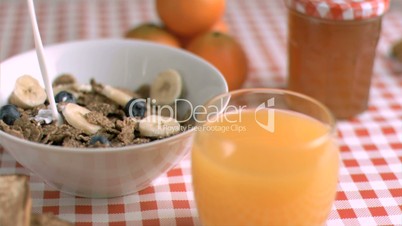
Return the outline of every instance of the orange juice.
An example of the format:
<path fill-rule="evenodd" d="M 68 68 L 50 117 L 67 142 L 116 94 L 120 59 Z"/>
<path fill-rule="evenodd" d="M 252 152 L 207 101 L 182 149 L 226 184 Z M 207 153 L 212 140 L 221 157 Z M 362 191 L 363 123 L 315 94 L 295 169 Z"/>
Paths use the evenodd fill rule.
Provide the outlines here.
<path fill-rule="evenodd" d="M 251 109 L 236 114 L 226 113 L 214 122 L 209 122 L 197 130 L 192 155 L 192 169 L 194 193 L 201 222 L 206 225 L 324 225 L 336 193 L 339 157 L 338 150 L 329 127 L 311 117 L 285 110 L 274 110 L 274 132 L 269 132 L 255 122 L 260 121 L 266 121 L 268 117 L 267 110 L 255 112 Z"/>

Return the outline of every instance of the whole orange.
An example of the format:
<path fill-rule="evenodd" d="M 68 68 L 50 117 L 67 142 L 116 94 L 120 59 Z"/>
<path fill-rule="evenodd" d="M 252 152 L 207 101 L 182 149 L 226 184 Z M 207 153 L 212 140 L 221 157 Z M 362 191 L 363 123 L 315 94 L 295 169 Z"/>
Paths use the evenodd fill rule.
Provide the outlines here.
<path fill-rule="evenodd" d="M 222 20 L 219 20 L 213 24 L 211 28 L 208 30 L 213 31 L 218 31 L 224 33 L 230 33 L 229 30 L 229 28 L 227 24 L 224 20 L 220 19 Z"/>
<path fill-rule="evenodd" d="M 213 64 L 224 76 L 228 84 L 229 90 L 239 89 L 243 84 L 247 78 L 248 66 L 248 61 L 245 53 L 242 47 L 234 38 L 227 34 L 214 31 L 212 32 L 208 32 L 195 38 L 187 45 L 186 49 Z"/>
<path fill-rule="evenodd" d="M 180 47 L 180 44 L 177 38 L 164 28 L 158 25 L 151 23 L 145 23 L 137 26 L 126 32 L 125 37 L 127 38 L 138 39 L 156 42 L 159 43 L 175 47 Z"/>
<path fill-rule="evenodd" d="M 224 20 L 221 19 L 216 22 L 209 28 L 207 32 L 214 31 L 216 31 L 224 33 L 229 33 L 229 28 L 227 24 Z M 191 40 L 195 39 L 194 38 L 199 36 L 201 34 L 196 35 L 191 37 L 183 37 L 177 36 L 177 37 L 180 42 L 182 47 L 185 48 Z"/>
<path fill-rule="evenodd" d="M 211 26 L 222 17 L 225 9 L 225 0 L 156 0 L 156 10 L 159 17 L 167 27 L 181 37 L 191 37 L 202 32 L 208 31 Z"/>

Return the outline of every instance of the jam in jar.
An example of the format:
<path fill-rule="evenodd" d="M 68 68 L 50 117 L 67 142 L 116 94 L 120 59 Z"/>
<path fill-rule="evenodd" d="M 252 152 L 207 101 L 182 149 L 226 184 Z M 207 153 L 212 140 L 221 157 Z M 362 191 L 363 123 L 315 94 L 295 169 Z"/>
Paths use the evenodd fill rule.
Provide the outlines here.
<path fill-rule="evenodd" d="M 365 110 L 368 104 L 369 93 L 377 44 L 380 36 L 382 16 L 389 7 L 389 0 L 287 0 L 288 10 L 288 89 L 306 94 L 324 103 L 334 114 L 338 118 L 350 118 Z"/>

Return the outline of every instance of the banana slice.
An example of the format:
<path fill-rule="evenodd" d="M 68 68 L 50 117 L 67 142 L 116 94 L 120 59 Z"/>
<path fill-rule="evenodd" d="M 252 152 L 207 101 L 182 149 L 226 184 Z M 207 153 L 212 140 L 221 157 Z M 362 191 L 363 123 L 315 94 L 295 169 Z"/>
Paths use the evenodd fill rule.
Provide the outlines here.
<path fill-rule="evenodd" d="M 89 84 L 80 84 L 76 83 L 72 85 L 72 87 L 75 91 L 82 92 L 91 92 L 92 90 L 92 86 Z"/>
<path fill-rule="evenodd" d="M 173 118 L 156 115 L 150 115 L 139 121 L 139 131 L 142 137 L 143 136 L 155 138 L 162 138 L 166 137 L 171 136 L 180 132 L 180 125 L 177 120 Z"/>
<path fill-rule="evenodd" d="M 58 76 L 54 81 L 52 85 L 55 86 L 64 85 L 68 85 L 75 84 L 76 82 L 76 81 L 75 77 L 70 74 L 62 74 Z"/>
<path fill-rule="evenodd" d="M 138 94 L 134 91 L 130 89 L 122 87 L 115 87 L 115 89 L 117 89 L 125 93 L 133 98 L 141 98 L 139 94 Z"/>
<path fill-rule="evenodd" d="M 89 113 L 91 111 L 74 103 L 69 103 L 65 105 L 63 111 L 62 109 L 62 113 L 67 122 L 75 128 L 83 130 L 85 133 L 90 134 L 95 134 L 100 128 L 101 130 L 101 126 L 89 123 L 85 118 L 85 114 Z"/>
<path fill-rule="evenodd" d="M 30 75 L 23 75 L 16 80 L 15 86 L 13 91 L 9 99 L 10 103 L 22 108 L 26 109 L 34 107 L 43 104 L 47 98 L 47 96 L 44 88 L 42 88 L 38 81 Z"/>
<path fill-rule="evenodd" d="M 91 80 L 91 85 L 95 92 L 99 93 L 103 95 L 112 100 L 118 104 L 124 107 L 132 98 L 133 100 L 133 96 L 128 94 L 127 92 L 123 91 L 120 89 L 113 87 L 109 85 L 105 85 L 101 84 L 95 82 L 95 80 Z"/>
<path fill-rule="evenodd" d="M 104 85 L 102 90 L 101 93 L 108 98 L 114 101 L 118 104 L 122 106 L 124 106 L 134 97 L 121 90 L 108 85 Z"/>
<path fill-rule="evenodd" d="M 168 69 L 168 70 L 161 72 L 153 82 L 150 89 L 150 98 L 156 100 L 155 104 L 160 105 L 172 104 L 181 95 L 182 89 L 182 80 L 180 75 L 177 71 L 172 69 Z"/>

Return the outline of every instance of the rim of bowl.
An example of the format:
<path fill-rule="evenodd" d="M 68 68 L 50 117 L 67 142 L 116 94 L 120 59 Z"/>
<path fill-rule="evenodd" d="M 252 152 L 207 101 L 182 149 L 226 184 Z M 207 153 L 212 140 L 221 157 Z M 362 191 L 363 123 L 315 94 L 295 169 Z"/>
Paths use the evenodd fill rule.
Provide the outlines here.
<path fill-rule="evenodd" d="M 159 140 L 155 140 L 147 143 L 139 144 L 134 144 L 118 147 L 85 148 L 79 148 L 58 146 L 54 145 L 44 144 L 23 139 L 9 134 L 1 130 L 0 131 L 0 135 L 12 140 L 28 145 L 32 145 L 38 148 L 39 151 L 44 151 L 44 149 L 48 149 L 52 151 L 67 152 L 94 153 L 104 153 L 120 151 L 131 151 L 156 145 L 175 140 L 188 135 L 196 128 L 192 128 L 178 134 L 165 138 Z M 202 63 L 208 66 L 219 75 L 220 79 L 223 81 L 224 89 L 224 93 L 220 92 L 214 96 L 223 94 L 228 92 L 228 86 L 221 72 L 217 68 L 207 61 L 186 50 L 161 44 L 148 41 L 128 39 L 117 39 L 115 38 L 109 39 L 104 39 L 79 40 L 60 43 L 52 44 L 44 47 L 45 49 L 54 48 L 59 48 L 66 45 L 73 45 L 89 43 L 116 43 L 137 44 L 154 47 L 167 49 L 170 51 L 175 51 Z M 36 50 L 32 49 L 27 51 L 26 51 L 10 57 L 1 62 L 0 65 L 12 60 L 23 55 L 30 54 Z M 205 104 L 208 100 L 208 99 L 204 101 Z M 0 143 L 1 147 L 3 145 Z"/>

